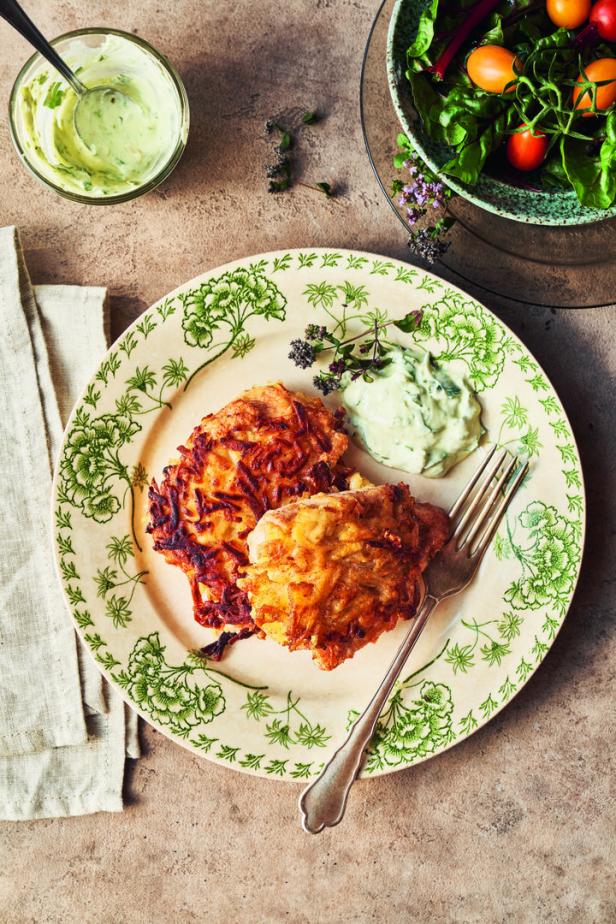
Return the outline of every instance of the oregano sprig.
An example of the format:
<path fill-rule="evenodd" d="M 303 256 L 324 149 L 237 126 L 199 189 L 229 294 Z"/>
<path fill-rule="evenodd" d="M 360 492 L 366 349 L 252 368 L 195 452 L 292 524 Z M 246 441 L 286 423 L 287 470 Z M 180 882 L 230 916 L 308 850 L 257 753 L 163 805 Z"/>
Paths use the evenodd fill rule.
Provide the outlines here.
<path fill-rule="evenodd" d="M 409 249 L 430 265 L 446 253 L 450 243 L 442 239 L 455 222 L 454 218 L 447 214 L 447 203 L 453 197 L 453 192 L 421 159 L 404 133 L 397 135 L 398 152 L 394 157 L 394 168 L 408 171 L 408 177 L 404 180 L 398 179 L 392 180 L 391 195 L 396 198 L 399 206 L 405 210 L 405 218 L 410 230 L 408 242 Z M 428 222 L 418 229 L 416 224 L 427 217 Z M 438 220 L 431 222 L 428 218 L 439 212 Z"/>
<path fill-rule="evenodd" d="M 291 153 L 296 146 L 296 137 L 303 128 L 313 125 L 319 121 L 319 113 L 315 110 L 308 110 L 303 112 L 298 117 L 297 112 L 288 118 L 282 117 L 268 119 L 265 124 L 266 135 L 276 138 L 274 150 L 276 161 L 266 165 L 266 175 L 269 181 L 267 190 L 272 193 L 279 193 L 289 189 L 295 184 L 323 194 L 328 198 L 334 198 L 336 194 L 334 186 L 328 182 L 322 181 L 311 184 L 293 177 L 293 161 Z"/>
<path fill-rule="evenodd" d="M 304 338 L 291 340 L 288 357 L 301 369 L 310 368 L 323 353 L 333 353 L 327 368 L 314 376 L 313 383 L 317 389 L 326 395 L 361 377 L 365 382 L 372 382 L 376 374 L 388 366 L 392 360 L 388 355 L 393 344 L 383 336 L 387 328 L 393 326 L 407 334 L 419 328 L 423 315 L 420 310 L 413 310 L 400 319 L 383 321 L 376 317 L 372 320 L 372 324 L 360 333 L 350 337 L 338 338 L 327 326 L 310 324 L 305 328 Z"/>

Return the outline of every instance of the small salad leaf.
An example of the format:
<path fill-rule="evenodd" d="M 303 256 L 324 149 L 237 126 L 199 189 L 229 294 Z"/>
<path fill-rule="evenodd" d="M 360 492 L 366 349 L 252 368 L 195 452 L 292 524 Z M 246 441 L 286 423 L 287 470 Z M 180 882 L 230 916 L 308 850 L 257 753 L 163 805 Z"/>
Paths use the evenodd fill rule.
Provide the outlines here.
<path fill-rule="evenodd" d="M 587 142 L 565 137 L 561 141 L 561 152 L 563 168 L 582 205 L 597 208 L 609 208 L 616 198 L 616 112 L 611 111 L 606 120 L 606 136 L 597 154 L 591 153 Z"/>
<path fill-rule="evenodd" d="M 434 36 L 434 28 L 436 17 L 438 12 L 439 0 L 430 0 L 427 6 L 422 13 L 421 13 L 415 37 L 407 52 L 409 56 L 415 57 L 419 57 L 425 54 L 431 46 Z"/>
<path fill-rule="evenodd" d="M 570 47 L 571 43 L 571 36 L 569 30 L 562 27 L 548 35 L 542 35 L 533 45 L 534 50 L 539 50 Z"/>
<path fill-rule="evenodd" d="M 500 144 L 506 131 L 517 118 L 514 110 L 509 109 L 490 122 L 487 123 L 476 139 L 464 147 L 447 163 L 442 168 L 444 173 L 456 177 L 465 183 L 472 185 L 477 182 L 487 158 Z"/>
<path fill-rule="evenodd" d="M 503 46 L 506 44 L 503 29 L 502 16 L 497 14 L 495 23 L 482 37 L 479 44 L 483 45 L 486 44 L 494 44 Z"/>
<path fill-rule="evenodd" d="M 600 174 L 600 164 L 597 157 L 590 157 L 587 152 L 587 143 L 562 137 L 560 144 L 563 168 L 578 197 L 579 201 L 583 204 L 595 205 L 597 198 L 601 193 L 599 188 Z"/>
<path fill-rule="evenodd" d="M 437 110 L 442 104 L 442 97 L 437 91 L 428 75 L 409 73 L 408 77 L 410 81 L 414 104 L 417 112 L 422 122 L 427 123 L 431 122 L 431 111 L 434 106 Z"/>
<path fill-rule="evenodd" d="M 536 24 L 531 21 L 521 23 L 519 29 L 523 41 L 518 42 L 515 49 L 517 53 L 525 54 L 534 46 L 541 36 L 541 30 Z"/>
<path fill-rule="evenodd" d="M 571 189 L 571 184 L 563 165 L 561 157 L 551 157 L 544 166 L 542 172 L 542 185 L 547 189 Z"/>
<path fill-rule="evenodd" d="M 315 182 L 315 187 L 324 193 L 328 198 L 333 198 L 334 194 L 331 184 L 324 182 Z"/>
<path fill-rule="evenodd" d="M 469 82 L 461 83 L 454 87 L 442 101 L 442 112 L 450 110 L 455 114 L 459 111 L 465 112 L 477 118 L 492 118 L 502 113 L 503 109 L 508 105 L 499 95 L 488 93 L 475 87 Z M 446 124 L 440 118 L 441 124 Z"/>
<path fill-rule="evenodd" d="M 449 143 L 447 134 L 440 125 L 438 118 L 438 114 L 442 106 L 442 98 L 434 87 L 430 78 L 425 74 L 417 74 L 409 73 L 408 77 L 410 81 L 415 108 L 420 119 L 427 132 L 435 141 L 445 144 Z M 432 112 L 436 113 L 437 121 L 432 120 Z"/>

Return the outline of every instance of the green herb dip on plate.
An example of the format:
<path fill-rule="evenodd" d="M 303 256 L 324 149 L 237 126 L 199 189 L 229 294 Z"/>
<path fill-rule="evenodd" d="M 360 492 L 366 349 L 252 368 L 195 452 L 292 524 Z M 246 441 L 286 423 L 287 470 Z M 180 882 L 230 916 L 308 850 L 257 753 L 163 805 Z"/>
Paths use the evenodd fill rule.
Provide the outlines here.
<path fill-rule="evenodd" d="M 440 477 L 477 448 L 484 430 L 481 423 L 481 405 L 463 376 L 436 364 L 429 353 L 421 349 L 394 347 L 386 357 L 392 361 L 369 382 L 359 378 L 345 386 L 342 396 L 353 434 L 376 460 L 390 467 L 429 477 Z"/>

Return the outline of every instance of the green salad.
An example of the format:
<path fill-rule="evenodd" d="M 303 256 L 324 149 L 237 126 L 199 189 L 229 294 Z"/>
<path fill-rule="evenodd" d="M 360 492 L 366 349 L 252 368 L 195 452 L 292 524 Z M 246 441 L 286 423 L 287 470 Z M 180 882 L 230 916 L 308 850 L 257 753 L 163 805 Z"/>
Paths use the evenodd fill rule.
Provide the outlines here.
<path fill-rule="evenodd" d="M 535 189 L 573 188 L 583 206 L 608 209 L 616 199 L 616 0 L 600 0 L 592 6 L 590 0 L 482 0 L 455 2 L 428 0 L 420 15 L 416 33 L 407 53 L 407 72 L 416 109 L 426 134 L 434 141 L 452 148 L 452 158 L 442 166 L 442 172 L 472 186 L 484 171 L 505 181 Z"/>

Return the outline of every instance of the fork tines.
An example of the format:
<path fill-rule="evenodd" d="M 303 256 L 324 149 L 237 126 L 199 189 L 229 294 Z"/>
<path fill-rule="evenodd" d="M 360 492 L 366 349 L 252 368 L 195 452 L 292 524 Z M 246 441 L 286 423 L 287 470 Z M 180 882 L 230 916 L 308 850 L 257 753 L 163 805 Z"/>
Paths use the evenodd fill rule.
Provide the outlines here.
<path fill-rule="evenodd" d="M 468 555 L 474 557 L 482 554 L 490 543 L 511 500 L 528 472 L 528 462 L 521 463 L 517 457 L 512 455 L 504 448 L 499 451 L 497 446 L 493 446 L 452 507 L 449 513 L 452 526 L 452 538 L 457 540 L 458 548 L 467 550 Z"/>

